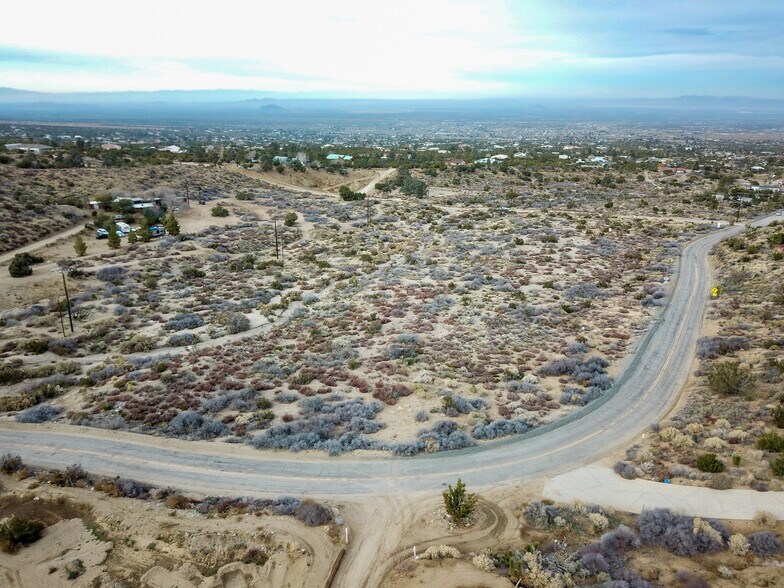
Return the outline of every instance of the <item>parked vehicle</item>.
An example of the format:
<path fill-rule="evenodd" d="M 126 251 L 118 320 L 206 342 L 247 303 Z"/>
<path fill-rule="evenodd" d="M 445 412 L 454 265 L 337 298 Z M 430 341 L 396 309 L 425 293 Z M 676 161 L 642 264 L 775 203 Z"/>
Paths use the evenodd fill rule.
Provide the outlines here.
<path fill-rule="evenodd" d="M 107 239 L 109 235 L 109 233 L 106 229 L 102 228 L 100 228 L 96 230 L 96 239 Z"/>
<path fill-rule="evenodd" d="M 167 233 L 166 232 L 165 228 L 161 225 L 155 225 L 151 227 L 150 226 L 150 231 L 153 237 L 159 237 L 163 236 Z"/>
<path fill-rule="evenodd" d="M 115 224 L 118 232 L 121 232 L 127 234 L 131 232 L 131 228 L 127 223 L 118 221 Z"/>

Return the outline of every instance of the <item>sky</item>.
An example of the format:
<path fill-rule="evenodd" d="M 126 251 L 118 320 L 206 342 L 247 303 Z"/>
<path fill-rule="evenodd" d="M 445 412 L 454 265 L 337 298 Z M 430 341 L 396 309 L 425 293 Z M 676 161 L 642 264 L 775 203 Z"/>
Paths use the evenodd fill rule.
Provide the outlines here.
<path fill-rule="evenodd" d="M 479 0 L 373 0 L 214 2 L 171 0 L 116 2 L 104 0 L 37 0 L 33 2 L 12 2 L 2 8 L 4 25 L 0 29 L 0 87 L 51 92 L 235 89 L 318 97 L 384 97 L 393 98 L 519 96 L 582 97 L 668 97 L 702 95 L 784 98 L 784 0 Z"/>

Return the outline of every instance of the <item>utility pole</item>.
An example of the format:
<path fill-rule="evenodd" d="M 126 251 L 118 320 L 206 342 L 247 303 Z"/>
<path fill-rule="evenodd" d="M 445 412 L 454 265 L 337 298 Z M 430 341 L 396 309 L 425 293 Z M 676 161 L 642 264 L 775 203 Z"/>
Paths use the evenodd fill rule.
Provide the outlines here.
<path fill-rule="evenodd" d="M 370 225 L 370 198 L 369 194 L 366 198 L 366 223 L 369 228 Z"/>
<path fill-rule="evenodd" d="M 70 329 L 71 333 L 73 333 L 74 329 L 71 308 L 69 296 L 66 283 L 65 275 L 65 271 L 61 271 L 67 307 L 68 312 Z"/>

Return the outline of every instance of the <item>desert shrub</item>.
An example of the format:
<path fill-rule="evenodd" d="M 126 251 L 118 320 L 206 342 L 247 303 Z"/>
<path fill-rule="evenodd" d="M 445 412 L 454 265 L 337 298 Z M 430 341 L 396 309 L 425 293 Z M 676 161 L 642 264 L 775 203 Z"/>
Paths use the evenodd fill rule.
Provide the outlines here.
<path fill-rule="evenodd" d="M 312 527 L 325 525 L 332 520 L 332 516 L 329 510 L 320 504 L 306 501 L 301 504 L 296 513 L 296 518 L 308 526 Z"/>
<path fill-rule="evenodd" d="M 523 518 L 527 523 L 536 528 L 543 529 L 547 529 L 553 526 L 556 519 L 560 517 L 560 511 L 557 506 L 548 504 L 538 501 L 531 501 L 526 506 L 523 512 Z"/>
<path fill-rule="evenodd" d="M 122 353 L 129 353 L 146 352 L 155 349 L 157 342 L 157 338 L 153 336 L 140 334 L 136 334 L 131 337 L 131 339 L 120 344 L 119 349 Z"/>
<path fill-rule="evenodd" d="M 227 329 L 229 333 L 234 334 L 246 331 L 250 329 L 250 321 L 246 316 L 240 313 L 231 313 L 227 318 L 226 323 Z"/>
<path fill-rule="evenodd" d="M 25 372 L 14 365 L 4 364 L 0 368 L 0 385 L 11 385 L 22 381 L 25 377 Z"/>
<path fill-rule="evenodd" d="M 779 477 L 784 477 L 784 456 L 779 456 L 769 462 L 769 466 L 773 474 Z"/>
<path fill-rule="evenodd" d="M 211 215 L 215 217 L 227 217 L 229 214 L 229 210 L 217 203 L 211 210 Z"/>
<path fill-rule="evenodd" d="M 56 407 L 46 404 L 42 404 L 26 409 L 19 413 L 16 417 L 16 421 L 23 423 L 39 423 L 48 422 L 62 412 L 62 408 Z"/>
<path fill-rule="evenodd" d="M 602 531 L 606 530 L 609 525 L 609 521 L 607 517 L 603 514 L 599 512 L 592 512 L 588 514 L 588 519 L 595 531 Z"/>
<path fill-rule="evenodd" d="M 453 547 L 445 545 L 440 545 L 438 546 L 432 546 L 426 549 L 426 550 L 420 557 L 426 560 L 437 560 L 451 558 L 459 558 L 460 554 L 459 550 Z"/>
<path fill-rule="evenodd" d="M 728 395 L 741 395 L 749 393 L 754 390 L 755 380 L 750 368 L 742 366 L 738 361 L 726 361 L 712 365 L 707 371 L 707 376 L 710 387 L 717 393 Z"/>
<path fill-rule="evenodd" d="M 717 541 L 713 533 L 702 529 L 696 529 L 692 518 L 680 515 L 675 515 L 666 509 L 654 509 L 645 511 L 638 516 L 637 522 L 642 542 L 649 545 L 662 547 L 674 554 L 684 557 L 689 557 L 703 553 L 713 553 L 722 549 L 722 544 Z M 706 522 L 724 540 L 729 539 L 729 534 L 721 524 L 715 521 Z"/>
<path fill-rule="evenodd" d="M 775 527 L 778 521 L 776 515 L 767 511 L 759 511 L 755 513 L 755 514 L 753 519 L 755 523 L 759 525 L 771 527 Z"/>
<path fill-rule="evenodd" d="M 74 464 L 69 466 L 63 471 L 62 480 L 64 486 L 73 487 L 77 486 L 80 481 L 89 481 L 89 474 L 78 464 Z"/>
<path fill-rule="evenodd" d="M 708 453 L 700 456 L 695 463 L 695 467 L 701 471 L 711 473 L 719 473 L 725 471 L 725 464 L 712 453 Z"/>
<path fill-rule="evenodd" d="M 451 421 L 439 421 L 434 424 L 433 429 L 420 431 L 418 437 L 418 445 L 431 451 L 437 451 L 454 450 L 472 446 L 476 444 L 466 433 L 461 430 L 457 424 Z"/>
<path fill-rule="evenodd" d="M 422 410 L 418 410 L 415 415 L 415 420 L 418 422 L 425 422 L 429 420 L 429 416 L 427 411 L 423 409 Z"/>
<path fill-rule="evenodd" d="M 102 281 L 117 284 L 121 282 L 126 277 L 126 269 L 120 266 L 108 266 L 99 269 L 96 273 L 96 278 Z"/>
<path fill-rule="evenodd" d="M 273 502 L 272 507 L 276 514 L 282 516 L 292 516 L 297 513 L 302 503 L 298 498 L 284 496 L 277 499 Z"/>
<path fill-rule="evenodd" d="M 9 475 L 21 470 L 24 466 L 23 462 L 20 456 L 15 454 L 7 453 L 0 457 L 0 471 L 5 474 Z"/>
<path fill-rule="evenodd" d="M 487 402 L 481 399 L 468 400 L 457 394 L 449 393 L 442 396 L 442 407 L 446 416 L 457 416 L 457 414 L 467 414 L 476 410 L 487 408 Z"/>
<path fill-rule="evenodd" d="M 65 569 L 66 578 L 69 580 L 74 580 L 83 574 L 86 570 L 83 561 L 80 559 L 74 559 L 66 564 Z"/>
<path fill-rule="evenodd" d="M 227 426 L 219 421 L 202 415 L 194 411 L 184 411 L 177 414 L 169 423 L 168 428 L 169 432 L 176 436 L 185 436 L 195 439 L 212 439 L 222 436 L 227 435 L 229 431 Z"/>
<path fill-rule="evenodd" d="M 22 547 L 34 543 L 40 539 L 45 525 L 39 521 L 25 519 L 14 517 L 0 525 L 0 548 L 7 553 L 17 553 Z"/>
<path fill-rule="evenodd" d="M 757 442 L 757 447 L 765 451 L 777 453 L 784 451 L 784 438 L 774 431 L 770 431 L 760 436 Z"/>
<path fill-rule="evenodd" d="M 110 483 L 114 490 L 113 495 L 121 497 L 140 499 L 146 499 L 149 495 L 151 487 L 147 485 L 134 480 L 121 478 L 117 478 L 110 482 Z"/>
<path fill-rule="evenodd" d="M 167 345 L 171 347 L 185 346 L 194 345 L 200 341 L 199 335 L 194 333 L 188 332 L 183 333 L 176 333 L 171 335 L 167 341 Z"/>
<path fill-rule="evenodd" d="M 29 339 L 22 344 L 22 348 L 23 348 L 25 352 L 37 355 L 44 353 L 49 349 L 49 339 Z"/>
<path fill-rule="evenodd" d="M 298 219 L 298 215 L 294 212 L 287 212 L 284 217 L 284 225 L 288 227 L 293 227 L 296 223 Z"/>
<path fill-rule="evenodd" d="M 627 461 L 620 461 L 615 464 L 613 468 L 614 472 L 625 479 L 634 479 L 638 477 L 639 471 L 637 467 L 634 463 Z"/>
<path fill-rule="evenodd" d="M 49 341 L 48 350 L 58 355 L 68 355 L 72 353 L 77 349 L 79 344 L 77 340 L 72 338 L 57 338 Z"/>
<path fill-rule="evenodd" d="M 527 422 L 520 420 L 513 420 L 501 419 L 485 424 L 480 423 L 474 426 L 471 432 L 472 436 L 477 439 L 493 439 L 515 434 L 519 434 L 527 432 L 530 428 Z"/>
<path fill-rule="evenodd" d="M 610 571 L 610 567 L 604 556 L 601 553 L 589 552 L 583 554 L 580 559 L 580 565 L 591 574 L 594 575 L 601 573 L 606 573 Z"/>
<path fill-rule="evenodd" d="M 745 556 L 748 552 L 750 547 L 749 542 L 745 536 L 741 534 L 735 534 L 730 537 L 728 543 L 728 548 L 730 551 L 732 553 L 739 556 Z"/>
<path fill-rule="evenodd" d="M 190 266 L 186 266 L 182 271 L 182 276 L 187 279 L 203 278 L 206 277 L 206 272 L 197 268 Z"/>
<path fill-rule="evenodd" d="M 178 314 L 168 320 L 165 326 L 166 329 L 172 331 L 177 331 L 195 329 L 204 325 L 205 321 L 200 316 L 188 313 L 190 314 Z"/>
<path fill-rule="evenodd" d="M 472 565 L 478 569 L 482 571 L 489 572 L 493 572 L 495 569 L 495 563 L 493 559 L 487 555 L 482 553 L 477 555 L 473 557 L 471 561 Z"/>
<path fill-rule="evenodd" d="M 260 549 L 256 548 L 249 548 L 243 557 L 242 562 L 246 564 L 252 564 L 260 566 L 263 566 L 269 558 L 267 554 Z"/>
<path fill-rule="evenodd" d="M 749 547 L 752 553 L 758 557 L 772 557 L 781 554 L 784 549 L 784 544 L 777 534 L 767 531 L 753 533 L 748 536 Z"/>
<path fill-rule="evenodd" d="M 613 554 L 639 548 L 640 544 L 640 540 L 637 534 L 631 529 L 624 525 L 619 525 L 617 528 L 602 535 L 600 539 L 600 546 L 604 552 Z"/>
<path fill-rule="evenodd" d="M 750 348 L 750 343 L 747 337 L 738 336 L 728 337 L 703 337 L 698 340 L 697 356 L 701 359 L 713 359 L 740 350 L 746 350 Z"/>
<path fill-rule="evenodd" d="M 710 588 L 710 584 L 702 577 L 691 574 L 684 570 L 676 571 L 675 578 L 683 588 Z"/>
<path fill-rule="evenodd" d="M 165 506 L 170 509 L 176 509 L 180 510 L 185 509 L 191 509 L 191 503 L 188 499 L 183 496 L 179 494 L 171 494 L 165 498 Z"/>
<path fill-rule="evenodd" d="M 784 406 L 777 406 L 772 412 L 772 419 L 775 425 L 779 428 L 784 428 Z"/>

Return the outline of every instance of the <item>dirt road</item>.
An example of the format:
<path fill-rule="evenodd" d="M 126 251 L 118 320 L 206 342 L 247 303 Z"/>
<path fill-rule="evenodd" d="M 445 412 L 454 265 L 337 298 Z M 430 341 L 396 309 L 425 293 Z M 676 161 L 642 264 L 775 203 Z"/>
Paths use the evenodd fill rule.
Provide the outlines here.
<path fill-rule="evenodd" d="M 0 264 L 4 264 L 8 262 L 17 254 L 27 252 L 32 252 L 36 250 L 47 246 L 60 240 L 75 236 L 81 232 L 85 227 L 85 222 L 80 222 L 79 224 L 70 228 L 52 234 L 43 239 L 5 253 L 0 254 Z"/>

